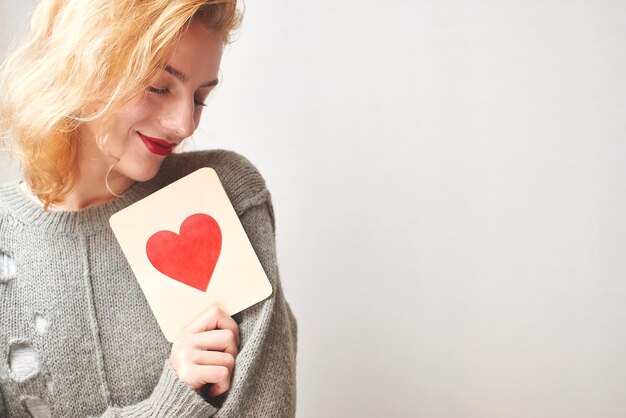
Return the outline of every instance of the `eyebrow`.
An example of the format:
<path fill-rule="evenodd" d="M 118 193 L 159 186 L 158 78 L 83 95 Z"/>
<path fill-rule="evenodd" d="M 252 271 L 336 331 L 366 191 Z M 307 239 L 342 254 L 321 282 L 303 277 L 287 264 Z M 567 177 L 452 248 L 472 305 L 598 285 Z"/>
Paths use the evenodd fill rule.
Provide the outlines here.
<path fill-rule="evenodd" d="M 168 65 L 164 67 L 164 70 L 172 75 L 182 82 L 186 84 L 189 80 L 188 76 L 179 70 L 176 69 Z M 203 84 L 198 87 L 208 87 L 215 86 L 218 84 L 219 80 L 215 79 L 215 80 L 210 81 Z"/>

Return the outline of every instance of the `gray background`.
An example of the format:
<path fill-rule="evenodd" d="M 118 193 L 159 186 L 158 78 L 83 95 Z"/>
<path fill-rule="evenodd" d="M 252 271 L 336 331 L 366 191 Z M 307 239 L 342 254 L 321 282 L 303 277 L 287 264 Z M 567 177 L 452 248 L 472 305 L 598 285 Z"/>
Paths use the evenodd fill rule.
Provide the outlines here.
<path fill-rule="evenodd" d="M 273 195 L 278 222 L 278 250 L 284 289 L 299 320 L 298 416 L 303 417 L 620 417 L 626 416 L 626 282 L 626 221 L 625 143 L 626 79 L 625 75 L 626 1 L 610 1 L 468 1 L 434 0 L 293 2 L 268 0 L 247 2 L 244 27 L 223 61 L 223 85 L 216 91 L 191 148 L 229 148 L 245 154 L 263 171 Z M 3 0 L 2 27 L 22 18 L 22 7 Z"/>

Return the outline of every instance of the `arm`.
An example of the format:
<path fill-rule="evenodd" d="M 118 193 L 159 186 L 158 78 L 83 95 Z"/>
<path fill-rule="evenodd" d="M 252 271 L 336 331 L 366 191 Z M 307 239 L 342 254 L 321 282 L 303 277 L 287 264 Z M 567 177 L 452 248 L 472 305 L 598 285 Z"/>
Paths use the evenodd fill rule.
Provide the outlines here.
<path fill-rule="evenodd" d="M 296 321 L 283 295 L 276 258 L 273 209 L 266 190 L 267 198 L 262 201 L 247 208 L 240 215 L 241 222 L 262 265 L 273 287 L 273 293 L 269 298 L 243 311 L 239 327 L 241 344 L 235 367 L 232 385 L 227 397 L 215 417 L 248 417 L 257 416 L 290 417 L 295 416 L 296 390 Z"/>
<path fill-rule="evenodd" d="M 147 400 L 122 408 L 110 407 L 102 417 L 208 417 L 217 410 L 204 399 L 207 399 L 214 404 L 230 387 L 232 373 L 238 351 L 239 337 L 238 327 L 235 321 L 225 313 L 216 308 L 208 308 L 184 329 L 173 344 L 169 360 L 165 362 L 161 377 L 151 396 Z"/>
<path fill-rule="evenodd" d="M 296 386 L 295 381 L 296 349 L 296 321 L 282 293 L 276 259 L 273 211 L 269 197 L 258 204 L 254 204 L 240 213 L 240 220 L 263 267 L 273 287 L 273 294 L 267 299 L 240 313 L 239 333 L 241 338 L 239 353 L 237 357 L 230 390 L 224 398 L 215 400 L 214 404 L 224 401 L 218 410 L 207 402 L 190 387 L 181 381 L 171 367 L 170 363 L 166 361 L 160 381 L 149 398 L 137 404 L 121 408 L 111 407 L 106 410 L 101 418 L 158 416 L 167 417 L 241 417 L 256 416 L 295 417 Z"/>
<path fill-rule="evenodd" d="M 181 381 L 171 367 L 169 360 L 165 361 L 163 372 L 160 379 L 151 396 L 147 399 L 134 405 L 130 405 L 125 407 L 109 407 L 101 417 L 103 418 L 126 417 L 133 417 L 137 418 L 144 417 L 186 417 L 190 418 L 197 417 L 208 417 L 215 413 L 216 409 L 212 405 L 208 403 L 190 387 Z"/>

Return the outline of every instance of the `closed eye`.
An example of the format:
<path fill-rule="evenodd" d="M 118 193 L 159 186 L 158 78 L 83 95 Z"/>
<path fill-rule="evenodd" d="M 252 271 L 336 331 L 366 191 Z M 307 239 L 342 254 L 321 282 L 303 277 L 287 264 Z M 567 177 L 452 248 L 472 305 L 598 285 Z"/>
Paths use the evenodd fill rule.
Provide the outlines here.
<path fill-rule="evenodd" d="M 153 86 L 149 86 L 147 90 L 152 93 L 163 95 L 167 93 L 168 91 L 168 89 L 160 89 Z"/>
<path fill-rule="evenodd" d="M 149 92 L 160 95 L 164 95 L 168 93 L 169 91 L 167 88 L 161 89 L 158 88 L 153 86 L 149 86 L 147 89 Z M 201 100 L 194 98 L 194 104 L 197 106 L 206 106 L 206 103 Z"/>

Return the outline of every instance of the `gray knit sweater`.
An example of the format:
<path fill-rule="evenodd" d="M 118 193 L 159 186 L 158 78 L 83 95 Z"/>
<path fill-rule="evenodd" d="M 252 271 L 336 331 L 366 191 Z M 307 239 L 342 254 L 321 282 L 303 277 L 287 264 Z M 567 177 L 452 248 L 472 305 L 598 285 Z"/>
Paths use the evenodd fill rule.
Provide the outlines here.
<path fill-rule="evenodd" d="M 260 174 L 244 157 L 229 151 L 207 151 L 171 155 L 166 158 L 157 176 L 148 182 L 137 183 L 121 197 L 101 205 L 76 212 L 47 212 L 23 194 L 16 183 L 0 187 L 0 342 L 0 417 L 131 417 L 287 417 L 295 415 L 295 380 L 296 322 L 286 301 L 280 284 L 275 251 L 275 227 L 270 195 Z M 187 174 L 206 166 L 215 168 L 273 287 L 273 296 L 235 316 L 240 327 L 241 343 L 230 391 L 226 397 L 209 403 L 177 378 L 168 361 L 171 346 L 164 337 L 109 227 L 108 218 L 114 213 Z"/>

